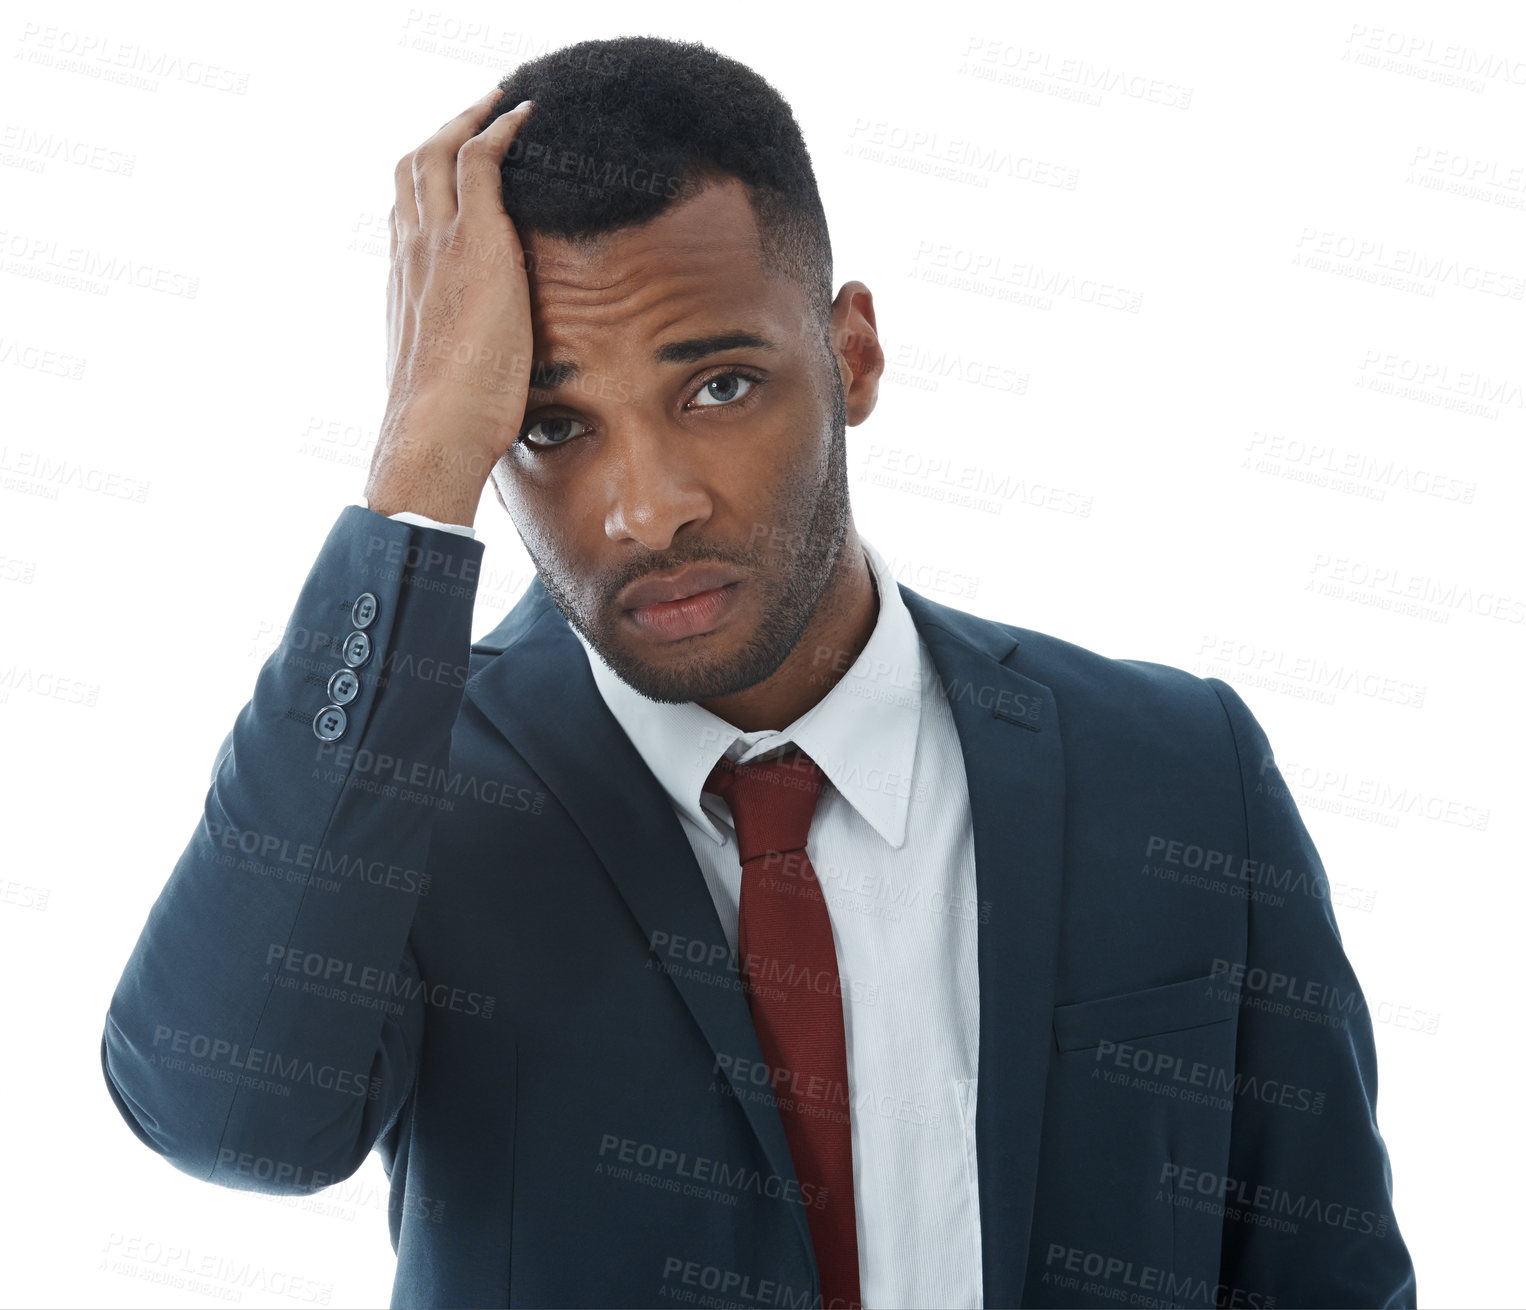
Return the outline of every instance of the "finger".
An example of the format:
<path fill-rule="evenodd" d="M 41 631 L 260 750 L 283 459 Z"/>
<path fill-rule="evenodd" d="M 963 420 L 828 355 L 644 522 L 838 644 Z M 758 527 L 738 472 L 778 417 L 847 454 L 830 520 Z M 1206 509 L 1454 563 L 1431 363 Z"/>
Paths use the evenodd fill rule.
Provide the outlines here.
<path fill-rule="evenodd" d="M 474 135 L 502 94 L 502 88 L 496 87 L 443 126 L 413 153 L 412 177 L 421 226 L 427 230 L 451 221 L 457 210 L 456 159 L 461 146 Z"/>
<path fill-rule="evenodd" d="M 399 241 L 398 231 L 397 212 L 395 205 L 389 213 L 389 234 L 390 238 L 389 255 L 389 263 L 395 262 Z"/>
<path fill-rule="evenodd" d="M 460 147 L 457 164 L 459 210 L 463 215 L 480 206 L 498 216 L 506 216 L 502 201 L 502 164 L 508 148 L 532 111 L 533 101 L 526 101 L 498 118 L 486 128 L 471 137 Z"/>

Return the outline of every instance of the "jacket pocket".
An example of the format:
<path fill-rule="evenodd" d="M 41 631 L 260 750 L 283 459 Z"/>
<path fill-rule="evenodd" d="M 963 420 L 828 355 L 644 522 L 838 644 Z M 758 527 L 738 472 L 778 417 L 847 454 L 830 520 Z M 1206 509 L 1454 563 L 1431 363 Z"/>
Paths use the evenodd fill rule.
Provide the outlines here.
<path fill-rule="evenodd" d="M 1240 992 L 1221 975 L 1211 974 L 1172 983 L 1054 1007 L 1053 1030 L 1059 1051 L 1067 1051 L 1093 1047 L 1105 1041 L 1120 1042 L 1152 1035 L 1194 1028 L 1236 1018 Z"/>

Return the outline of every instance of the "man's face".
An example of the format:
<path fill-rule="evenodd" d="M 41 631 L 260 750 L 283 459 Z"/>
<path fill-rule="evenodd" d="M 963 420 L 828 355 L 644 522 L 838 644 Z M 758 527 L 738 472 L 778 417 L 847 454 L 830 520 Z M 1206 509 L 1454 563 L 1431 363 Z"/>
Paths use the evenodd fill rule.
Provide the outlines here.
<path fill-rule="evenodd" d="M 577 374 L 551 390 L 531 388 L 520 439 L 498 463 L 493 480 L 546 589 L 562 613 L 626 682 L 653 700 L 676 702 L 722 697 L 759 683 L 777 669 L 804 632 L 838 563 L 849 520 L 842 365 L 796 284 L 764 274 L 754 218 L 741 183 L 733 179 L 710 187 L 644 225 L 617 233 L 590 247 L 538 236 L 527 238 L 537 383 L 547 364 L 577 364 Z M 626 589 L 654 574 L 671 580 L 689 565 L 720 567 L 723 574 L 679 582 L 680 589 L 729 585 L 687 606 L 636 607 Z M 718 341 L 750 333 L 752 344 Z"/>

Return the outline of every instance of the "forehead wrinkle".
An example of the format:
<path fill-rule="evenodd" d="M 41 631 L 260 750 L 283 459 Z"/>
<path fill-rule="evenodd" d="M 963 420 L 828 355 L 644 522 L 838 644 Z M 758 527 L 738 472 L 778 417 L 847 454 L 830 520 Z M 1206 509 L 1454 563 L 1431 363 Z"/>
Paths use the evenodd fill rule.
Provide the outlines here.
<path fill-rule="evenodd" d="M 675 282 L 692 284 L 711 280 L 706 272 L 684 268 L 638 284 L 613 299 L 603 299 L 603 293 L 631 280 L 627 277 L 602 287 L 589 287 L 578 283 L 557 281 L 557 286 L 566 286 L 574 293 L 566 299 L 558 298 L 558 315 L 573 321 L 558 323 L 559 335 L 569 329 L 574 333 L 598 330 L 587 321 L 608 312 L 617 312 L 628 318 L 637 317 L 674 298 L 692 294 L 692 286 L 674 286 Z M 549 393 L 582 375 L 581 362 L 572 357 L 574 346 L 549 347 L 544 357 L 536 355 L 532 365 L 532 392 Z M 671 328 L 697 313 L 710 311 L 711 304 L 687 308 L 668 317 L 643 338 L 643 344 L 659 341 Z M 739 326 L 734 321 L 691 333 L 692 337 L 720 335 Z M 759 337 L 769 337 L 768 330 L 752 328 Z M 640 303 L 644 290 L 652 293 L 646 303 Z M 716 300 L 734 304 L 728 296 Z"/>
<path fill-rule="evenodd" d="M 666 300 L 704 301 L 712 298 L 708 291 L 716 282 L 715 270 L 689 263 L 656 271 L 649 266 L 636 266 L 615 280 L 592 283 L 576 278 L 576 274 L 531 282 L 532 301 L 541 301 L 542 319 L 548 309 L 569 317 L 584 319 L 599 313 L 618 313 L 626 318 L 644 315 Z M 733 289 L 741 279 L 729 277 L 726 286 Z M 678 310 L 673 321 L 692 310 Z"/>

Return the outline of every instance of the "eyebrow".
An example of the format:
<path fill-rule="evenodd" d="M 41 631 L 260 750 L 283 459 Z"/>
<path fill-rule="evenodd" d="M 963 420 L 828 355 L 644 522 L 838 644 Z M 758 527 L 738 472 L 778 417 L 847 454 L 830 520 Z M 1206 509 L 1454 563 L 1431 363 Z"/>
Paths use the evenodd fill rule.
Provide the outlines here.
<path fill-rule="evenodd" d="M 676 364 L 693 363 L 723 351 L 746 348 L 775 351 L 779 349 L 776 343 L 753 332 L 737 329 L 695 338 L 665 343 L 653 351 L 653 361 L 659 364 Z M 581 374 L 581 367 L 576 362 L 563 360 L 534 360 L 532 366 L 530 391 L 543 393 L 555 391 Z"/>

